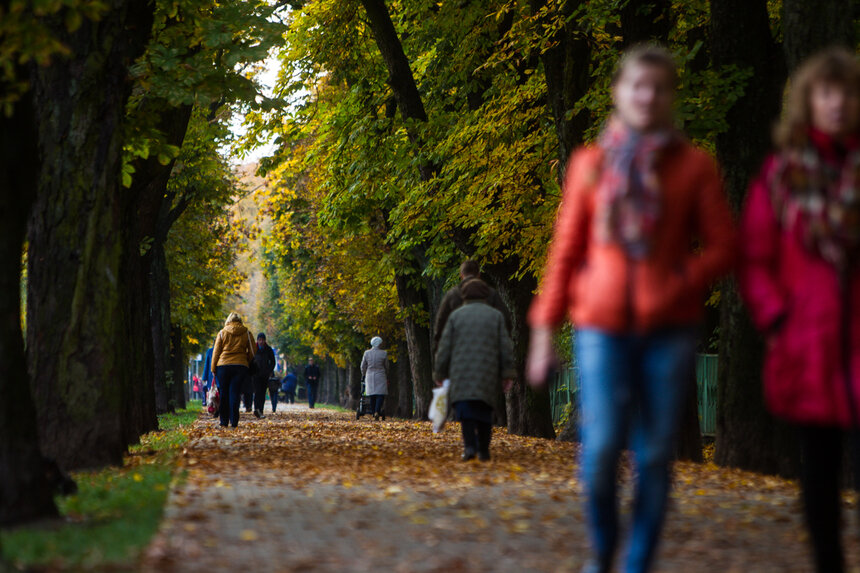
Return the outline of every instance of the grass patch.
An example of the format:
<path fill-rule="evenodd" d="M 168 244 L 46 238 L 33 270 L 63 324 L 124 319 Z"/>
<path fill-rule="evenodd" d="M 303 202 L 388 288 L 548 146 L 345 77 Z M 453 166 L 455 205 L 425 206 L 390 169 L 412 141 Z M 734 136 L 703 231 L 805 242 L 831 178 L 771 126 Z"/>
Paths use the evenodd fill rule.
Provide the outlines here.
<path fill-rule="evenodd" d="M 346 408 L 342 407 L 338 405 L 316 403 L 315 408 L 334 411 L 341 412 L 352 412 L 355 410 L 350 410 Z"/>
<path fill-rule="evenodd" d="M 3 558 L 19 570 L 82 570 L 91 569 L 136 570 L 140 554 L 155 533 L 161 520 L 177 457 L 186 441 L 190 427 L 199 414 L 201 404 L 197 402 L 189 402 L 188 409 L 159 417 L 160 431 L 142 436 L 140 444 L 132 447 L 122 467 L 72 474 L 79 487 L 77 495 L 56 499 L 62 520 L 41 523 L 0 532 Z"/>

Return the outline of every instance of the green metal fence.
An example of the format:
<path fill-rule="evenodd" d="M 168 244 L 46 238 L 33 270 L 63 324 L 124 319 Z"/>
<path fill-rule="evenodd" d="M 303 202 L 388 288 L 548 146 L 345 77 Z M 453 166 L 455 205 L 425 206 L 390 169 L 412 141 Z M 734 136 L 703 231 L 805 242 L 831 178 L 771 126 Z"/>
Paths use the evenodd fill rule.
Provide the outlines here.
<path fill-rule="evenodd" d="M 714 436 L 716 431 L 717 378 L 718 368 L 718 354 L 696 354 L 696 373 L 698 408 L 701 433 L 706 436 Z"/>
<path fill-rule="evenodd" d="M 696 375 L 698 408 L 701 433 L 706 436 L 714 436 L 716 428 L 717 371 L 718 365 L 717 354 L 696 354 Z M 577 408 L 578 400 L 578 368 L 574 365 L 560 371 L 550 385 L 550 398 L 553 421 L 557 425 L 564 415 L 565 407 L 569 404 Z"/>

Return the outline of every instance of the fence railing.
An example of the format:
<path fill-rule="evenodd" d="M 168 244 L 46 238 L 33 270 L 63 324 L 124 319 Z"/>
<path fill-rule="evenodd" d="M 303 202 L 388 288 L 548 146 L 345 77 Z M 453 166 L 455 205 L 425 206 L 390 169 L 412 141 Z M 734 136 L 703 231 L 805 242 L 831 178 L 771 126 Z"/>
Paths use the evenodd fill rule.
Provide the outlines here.
<path fill-rule="evenodd" d="M 696 354 L 696 361 L 697 402 L 701 433 L 706 436 L 714 436 L 716 429 L 716 415 L 718 356 L 714 354 Z M 579 387 L 578 380 L 578 368 L 573 365 L 560 371 L 550 385 L 550 399 L 553 421 L 556 425 L 563 419 L 566 406 L 570 404 L 573 408 L 577 407 Z"/>

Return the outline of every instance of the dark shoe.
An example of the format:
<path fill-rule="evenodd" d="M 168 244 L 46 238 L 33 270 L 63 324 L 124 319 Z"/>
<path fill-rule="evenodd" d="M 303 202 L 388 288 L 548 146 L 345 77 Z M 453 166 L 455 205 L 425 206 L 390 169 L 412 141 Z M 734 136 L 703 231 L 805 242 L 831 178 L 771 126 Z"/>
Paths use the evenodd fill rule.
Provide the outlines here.
<path fill-rule="evenodd" d="M 489 452 L 480 452 L 479 451 L 478 456 L 479 461 L 485 462 L 490 461 L 491 458 Z"/>
<path fill-rule="evenodd" d="M 262 412 L 261 414 L 260 410 L 255 409 L 253 412 L 253 413 L 256 418 L 261 418 L 262 416 Z"/>
<path fill-rule="evenodd" d="M 218 425 L 222 428 L 225 428 L 229 426 L 228 424 L 220 424 Z"/>
<path fill-rule="evenodd" d="M 251 408 L 250 407 L 246 407 L 245 410 L 246 414 L 248 412 L 251 412 Z"/>
<path fill-rule="evenodd" d="M 476 457 L 476 452 L 472 449 L 467 447 L 461 457 L 462 461 L 466 462 L 470 461 Z"/>
<path fill-rule="evenodd" d="M 382 414 L 381 415 L 381 420 L 384 421 L 385 421 L 386 417 L 384 413 Z"/>

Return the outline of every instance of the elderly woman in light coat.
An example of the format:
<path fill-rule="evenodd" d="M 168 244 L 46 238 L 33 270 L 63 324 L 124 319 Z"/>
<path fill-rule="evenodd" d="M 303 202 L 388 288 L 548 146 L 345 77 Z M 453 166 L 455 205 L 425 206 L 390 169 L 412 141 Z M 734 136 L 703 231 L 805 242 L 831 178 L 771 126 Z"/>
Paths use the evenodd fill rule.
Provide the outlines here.
<path fill-rule="evenodd" d="M 381 349 L 382 339 L 376 335 L 371 341 L 371 349 L 365 351 L 361 364 L 361 371 L 365 381 L 365 393 L 370 399 L 371 410 L 375 420 L 385 419 L 385 415 L 382 409 L 385 397 L 388 393 L 388 365 L 387 352 Z"/>

